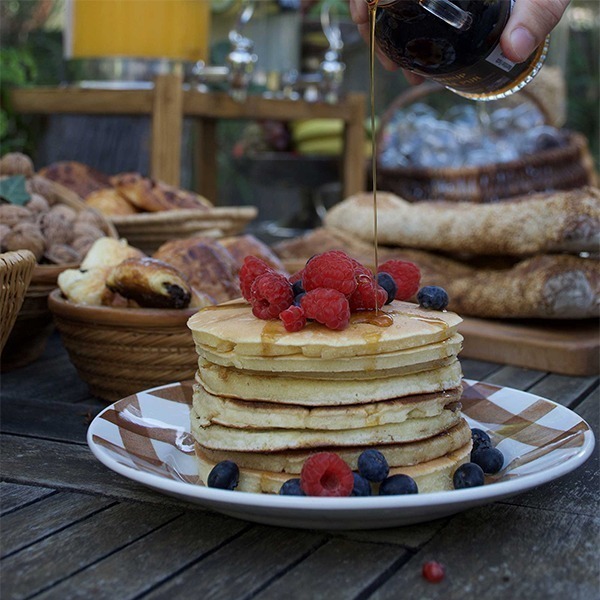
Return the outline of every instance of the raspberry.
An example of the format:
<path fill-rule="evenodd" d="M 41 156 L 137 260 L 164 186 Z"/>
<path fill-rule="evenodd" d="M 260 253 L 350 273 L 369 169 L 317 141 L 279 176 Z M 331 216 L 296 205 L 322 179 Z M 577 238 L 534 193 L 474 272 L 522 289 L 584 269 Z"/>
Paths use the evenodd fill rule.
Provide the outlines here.
<path fill-rule="evenodd" d="M 350 318 L 350 307 L 347 299 L 343 293 L 332 289 L 320 288 L 308 292 L 302 296 L 301 305 L 308 319 L 313 319 L 331 329 L 338 330 L 342 330 L 348 325 Z"/>
<path fill-rule="evenodd" d="M 349 466 L 336 454 L 329 452 L 320 452 L 309 457 L 305 462 L 302 468 L 300 477 L 301 487 L 305 494 L 309 496 L 330 496 L 335 497 L 350 496 L 354 486 L 354 475 Z"/>
<path fill-rule="evenodd" d="M 268 272 L 274 272 L 272 268 L 264 261 L 254 256 L 246 256 L 239 272 L 239 279 L 241 291 L 244 298 L 248 301 L 250 301 L 252 284 L 258 276 Z"/>
<path fill-rule="evenodd" d="M 303 286 L 306 291 L 314 290 L 318 288 L 326 288 L 337 290 L 348 297 L 356 288 L 356 284 L 354 272 L 354 265 L 351 258 L 341 251 L 329 251 L 311 258 L 304 268 L 304 273 L 302 278 Z"/>
<path fill-rule="evenodd" d="M 395 298 L 397 300 L 408 300 L 416 294 L 419 288 L 421 275 L 419 268 L 414 263 L 406 261 L 391 259 L 378 266 L 378 272 L 385 272 L 390 274 L 396 283 L 397 287 Z"/>
<path fill-rule="evenodd" d="M 300 331 L 306 324 L 306 317 L 303 307 L 292 305 L 280 313 L 279 317 L 282 321 L 287 332 L 292 332 Z"/>
<path fill-rule="evenodd" d="M 351 311 L 370 310 L 374 310 L 383 306 L 387 301 L 387 292 L 376 283 L 372 275 L 359 275 L 357 282 L 357 288 L 348 299 Z"/>
<path fill-rule="evenodd" d="M 423 564 L 422 571 L 422 576 L 430 582 L 433 583 L 438 583 L 442 581 L 445 575 L 445 571 L 444 567 L 441 563 L 434 561 L 429 561 Z"/>
<path fill-rule="evenodd" d="M 297 272 L 290 276 L 289 280 L 291 284 L 293 284 L 299 281 L 301 281 L 304 273 L 304 269 L 301 269 L 301 270 Z"/>
<path fill-rule="evenodd" d="M 289 307 L 293 301 L 293 294 L 291 285 L 286 277 L 276 272 L 269 270 L 256 278 L 252 284 L 250 290 L 250 302 L 252 306 L 252 311 L 255 316 L 262 319 L 275 319 L 279 317 L 280 313 Z"/>

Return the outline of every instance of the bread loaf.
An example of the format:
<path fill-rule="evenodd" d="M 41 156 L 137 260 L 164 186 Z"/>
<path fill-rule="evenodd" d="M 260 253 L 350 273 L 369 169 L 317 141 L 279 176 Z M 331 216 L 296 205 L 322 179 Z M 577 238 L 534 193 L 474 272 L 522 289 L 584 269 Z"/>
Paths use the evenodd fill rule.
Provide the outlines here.
<path fill-rule="evenodd" d="M 600 243 L 600 189 L 589 187 L 574 190 L 531 195 L 489 204 L 475 204 L 468 202 L 445 202 L 429 201 L 410 203 L 390 193 L 380 192 L 377 196 L 378 220 L 378 240 L 380 244 L 457 253 L 489 255 L 525 256 L 540 253 L 597 251 Z M 363 240 L 372 242 L 374 238 L 373 197 L 371 193 L 359 193 L 336 205 L 326 214 L 325 221 L 326 226 L 342 230 Z"/>

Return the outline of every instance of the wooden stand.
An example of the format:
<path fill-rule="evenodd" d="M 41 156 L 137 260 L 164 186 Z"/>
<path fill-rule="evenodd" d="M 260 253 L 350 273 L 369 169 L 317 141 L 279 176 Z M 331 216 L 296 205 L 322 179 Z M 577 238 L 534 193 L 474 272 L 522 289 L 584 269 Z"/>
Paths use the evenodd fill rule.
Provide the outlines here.
<path fill-rule="evenodd" d="M 216 123 L 221 119 L 275 120 L 288 121 L 303 119 L 335 118 L 344 121 L 343 186 L 344 197 L 364 190 L 366 183 L 364 148 L 365 137 L 364 126 L 364 95 L 350 94 L 335 104 L 311 103 L 299 100 L 269 99 L 250 95 L 244 103 L 234 101 L 227 93 L 202 93 L 183 85 L 181 76 L 177 74 L 158 75 L 151 89 L 99 89 L 74 86 L 46 87 L 12 90 L 11 102 L 15 112 L 33 114 L 56 114 L 61 113 L 150 115 L 152 120 L 151 165 L 151 176 L 173 185 L 180 185 L 181 138 L 184 116 L 195 119 L 198 135 L 196 154 L 199 169 L 198 180 L 198 191 L 217 205 L 217 156 Z"/>

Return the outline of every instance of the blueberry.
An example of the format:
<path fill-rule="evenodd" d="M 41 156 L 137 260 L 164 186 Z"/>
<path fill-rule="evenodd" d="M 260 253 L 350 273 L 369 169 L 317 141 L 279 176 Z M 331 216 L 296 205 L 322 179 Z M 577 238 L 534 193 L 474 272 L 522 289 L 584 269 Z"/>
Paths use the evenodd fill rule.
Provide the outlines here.
<path fill-rule="evenodd" d="M 303 287 L 303 283 L 301 279 L 296 281 L 292 284 L 292 291 L 295 297 L 302 293 L 305 293 L 305 289 Z"/>
<path fill-rule="evenodd" d="M 489 474 L 493 474 L 499 472 L 502 468 L 504 461 L 504 457 L 501 451 L 496 448 L 488 447 L 480 447 L 471 453 L 471 462 L 472 462 L 480 466 L 484 473 Z"/>
<path fill-rule="evenodd" d="M 472 452 L 480 448 L 487 447 L 492 447 L 491 437 L 484 431 L 480 429 L 476 428 L 472 428 L 471 430 L 473 446 Z"/>
<path fill-rule="evenodd" d="M 369 481 L 357 473 L 353 473 L 354 479 L 354 486 L 351 493 L 351 496 L 369 496 L 372 494 L 371 485 Z"/>
<path fill-rule="evenodd" d="M 449 300 L 448 294 L 443 288 L 436 286 L 425 286 L 418 291 L 417 296 L 417 301 L 422 308 L 438 310 L 443 310 L 448 306 Z"/>
<path fill-rule="evenodd" d="M 226 460 L 220 462 L 215 465 L 209 474 L 207 481 L 207 486 L 213 488 L 232 490 L 237 487 L 239 479 L 239 469 L 237 464 L 230 460 Z"/>
<path fill-rule="evenodd" d="M 389 472 L 389 466 L 383 454 L 377 450 L 373 449 L 369 449 L 362 452 L 358 459 L 358 470 L 360 475 L 369 481 L 376 482 L 381 482 L 386 478 Z"/>
<path fill-rule="evenodd" d="M 418 494 L 418 487 L 415 481 L 410 476 L 403 474 L 398 474 L 386 478 L 381 484 L 379 490 L 379 495 L 391 495 Z"/>
<path fill-rule="evenodd" d="M 280 488 L 279 495 L 305 496 L 305 494 L 301 488 L 300 482 L 300 478 L 293 478 L 286 481 Z"/>
<path fill-rule="evenodd" d="M 306 295 L 306 292 L 302 292 L 300 293 L 294 297 L 293 304 L 300 307 L 301 305 L 302 298 Z"/>
<path fill-rule="evenodd" d="M 455 489 L 460 489 L 480 486 L 484 485 L 484 473 L 480 466 L 474 463 L 464 463 L 454 472 L 453 481 Z"/>
<path fill-rule="evenodd" d="M 389 273 L 385 272 L 381 272 L 377 274 L 377 282 L 379 286 L 386 290 L 388 297 L 386 304 L 390 304 L 394 299 L 397 292 L 397 285 L 394 279 Z"/>

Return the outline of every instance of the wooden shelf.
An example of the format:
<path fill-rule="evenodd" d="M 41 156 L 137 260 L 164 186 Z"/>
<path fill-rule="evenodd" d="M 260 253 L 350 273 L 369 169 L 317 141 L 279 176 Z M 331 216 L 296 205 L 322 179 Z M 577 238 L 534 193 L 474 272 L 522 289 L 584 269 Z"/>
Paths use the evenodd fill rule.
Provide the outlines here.
<path fill-rule="evenodd" d="M 344 150 L 342 159 L 343 195 L 347 196 L 365 190 L 366 180 L 364 150 L 365 135 L 364 128 L 364 95 L 351 93 L 335 104 L 297 100 L 264 98 L 259 96 L 249 96 L 243 103 L 235 101 L 227 93 L 203 93 L 184 85 L 178 74 L 159 75 L 151 88 L 137 90 L 84 88 L 77 86 L 42 87 L 13 89 L 10 100 L 15 111 L 24 114 L 111 114 L 149 115 L 152 119 L 151 176 L 173 185 L 180 185 L 181 138 L 184 116 L 194 119 L 199 141 L 195 151 L 199 169 L 199 192 L 216 203 L 217 199 L 217 155 L 216 122 L 222 119 L 241 119 L 254 120 L 273 119 L 283 121 L 336 118 L 344 121 Z"/>

